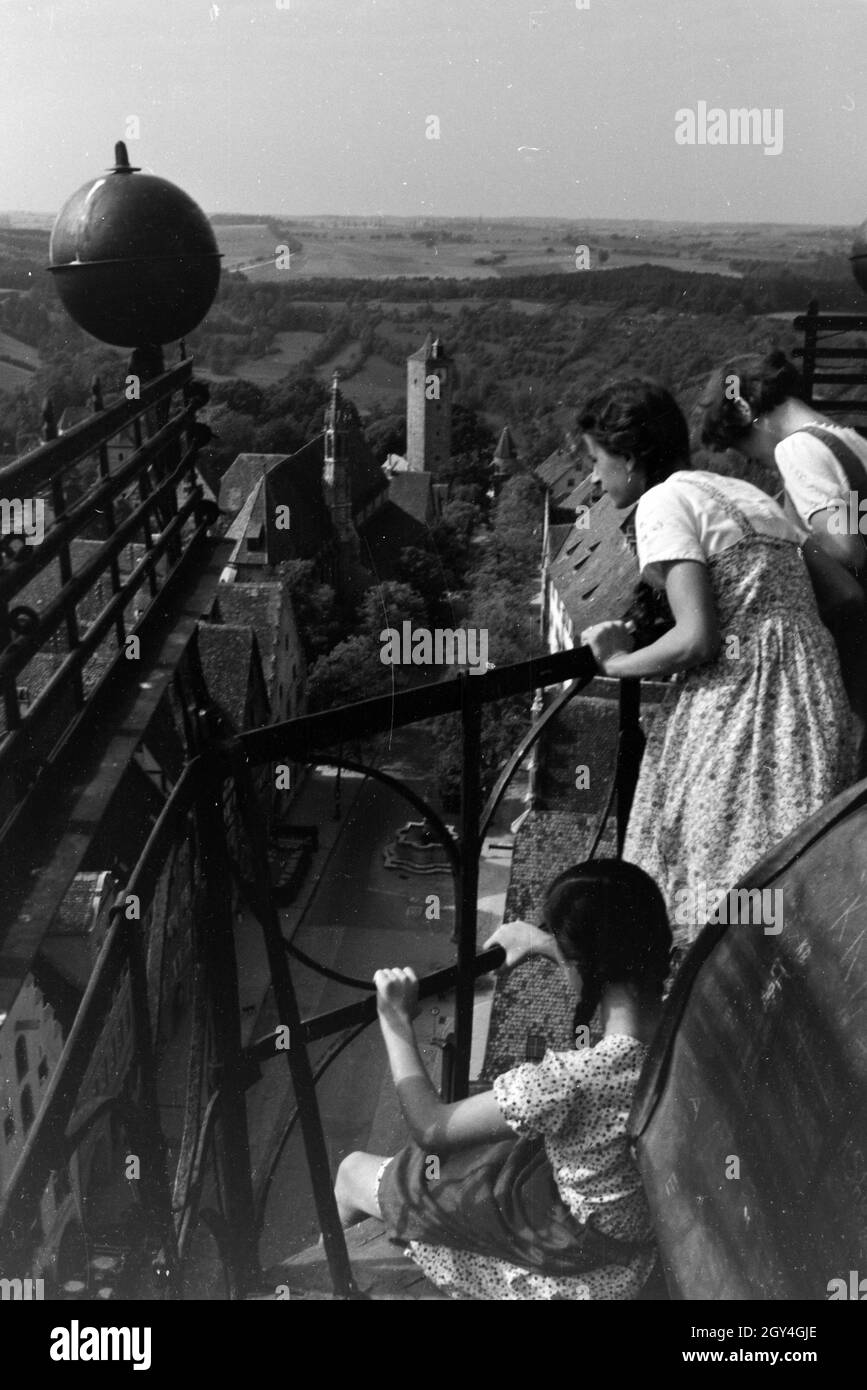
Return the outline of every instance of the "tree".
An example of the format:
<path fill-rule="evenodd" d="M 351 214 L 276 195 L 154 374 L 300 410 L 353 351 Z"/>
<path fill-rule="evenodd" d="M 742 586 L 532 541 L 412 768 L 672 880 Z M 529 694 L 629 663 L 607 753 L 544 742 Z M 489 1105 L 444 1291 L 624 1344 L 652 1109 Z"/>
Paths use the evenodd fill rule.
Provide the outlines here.
<path fill-rule="evenodd" d="M 461 402 L 455 401 L 452 408 L 451 448 L 453 457 L 464 455 L 474 456 L 488 463 L 493 454 L 496 442 L 490 427 L 483 421 L 477 411 Z"/>
<path fill-rule="evenodd" d="M 302 448 L 305 442 L 304 436 L 300 433 L 294 421 L 287 419 L 272 419 L 259 426 L 255 435 L 255 451 L 268 454 L 293 454 Z"/>
<path fill-rule="evenodd" d="M 232 412 L 258 418 L 263 406 L 264 394 L 260 387 L 253 383 L 237 377 L 237 379 L 216 383 L 211 389 L 211 400 L 216 405 L 224 405 Z"/>
<path fill-rule="evenodd" d="M 346 634 L 339 616 L 334 588 L 318 580 L 313 560 L 291 560 L 282 563 L 279 568 L 280 577 L 289 594 L 308 660 L 324 655 Z"/>
<path fill-rule="evenodd" d="M 424 600 L 429 620 L 433 625 L 437 624 L 442 616 L 442 609 L 448 582 L 441 563 L 437 556 L 417 547 L 406 547 L 401 551 L 398 568 L 398 578 L 413 588 Z"/>
<path fill-rule="evenodd" d="M 309 675 L 308 685 L 309 707 L 312 712 L 334 708 L 385 693 L 392 687 L 389 668 L 380 661 L 380 644 L 367 634 L 349 637 L 317 660 Z"/>
<path fill-rule="evenodd" d="M 478 506 L 463 500 L 452 500 L 444 507 L 442 515 L 430 527 L 431 544 L 444 574 L 448 589 L 463 588 L 470 561 L 472 534 L 483 518 Z"/>
<path fill-rule="evenodd" d="M 390 414 L 382 419 L 372 422 L 365 427 L 365 435 L 370 448 L 377 459 L 384 459 L 388 454 L 394 453 L 402 456 L 406 455 L 407 443 L 406 416 L 399 414 Z"/>
<path fill-rule="evenodd" d="M 224 404 L 216 408 L 211 417 L 210 426 L 214 434 L 213 459 L 217 472 L 221 475 L 240 453 L 253 452 L 255 441 L 255 422 L 251 416 L 234 412 Z"/>
<path fill-rule="evenodd" d="M 359 614 L 360 631 L 379 642 L 379 632 L 388 627 L 400 629 L 403 622 L 426 624 L 427 614 L 423 598 L 408 584 L 396 581 L 385 581 L 366 590 L 361 603 Z"/>

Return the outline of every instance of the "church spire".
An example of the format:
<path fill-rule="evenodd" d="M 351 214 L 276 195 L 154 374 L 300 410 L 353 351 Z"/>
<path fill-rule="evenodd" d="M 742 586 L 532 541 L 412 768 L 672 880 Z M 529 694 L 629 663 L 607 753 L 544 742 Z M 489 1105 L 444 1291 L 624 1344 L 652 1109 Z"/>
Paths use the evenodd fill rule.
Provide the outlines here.
<path fill-rule="evenodd" d="M 325 498 L 340 545 L 355 548 L 358 543 L 352 520 L 349 434 L 351 415 L 339 389 L 339 372 L 335 368 L 329 399 L 324 416 L 325 433 L 323 479 Z"/>

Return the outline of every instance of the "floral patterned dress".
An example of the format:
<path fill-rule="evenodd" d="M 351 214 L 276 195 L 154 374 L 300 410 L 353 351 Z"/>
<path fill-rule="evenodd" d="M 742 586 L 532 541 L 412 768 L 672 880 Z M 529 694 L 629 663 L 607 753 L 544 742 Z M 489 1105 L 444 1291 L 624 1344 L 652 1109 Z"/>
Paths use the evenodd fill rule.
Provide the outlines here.
<path fill-rule="evenodd" d="M 624 858 L 639 865 L 658 882 L 669 907 L 676 945 L 692 941 L 721 898 L 760 859 L 854 778 L 855 732 L 832 639 L 819 618 L 811 582 L 793 529 L 791 540 L 761 532 L 732 500 L 728 479 L 683 472 L 667 480 L 683 496 L 697 486 L 740 532 L 740 539 L 715 555 L 704 555 L 716 603 L 721 642 L 717 658 L 686 673 L 672 693 L 677 702 L 667 719 L 657 720 L 648 737 L 624 845 Z M 675 544 L 670 555 L 655 536 L 651 545 L 657 561 L 699 557 L 702 551 Z M 643 566 L 639 502 L 638 529 L 639 561 Z"/>

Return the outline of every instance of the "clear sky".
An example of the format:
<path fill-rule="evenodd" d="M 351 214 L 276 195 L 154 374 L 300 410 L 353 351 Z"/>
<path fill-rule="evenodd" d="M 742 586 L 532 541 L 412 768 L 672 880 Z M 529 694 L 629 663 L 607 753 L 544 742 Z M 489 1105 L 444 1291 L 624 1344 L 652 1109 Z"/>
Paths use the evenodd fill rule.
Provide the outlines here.
<path fill-rule="evenodd" d="M 481 0 L 0 0 L 0 209 L 55 212 L 73 190 L 113 162 L 113 143 L 139 122 L 139 138 L 128 141 L 131 160 L 183 186 L 207 211 L 419 215 L 604 217 L 857 224 L 867 216 L 867 0 L 588 0 Z M 726 110 L 746 107 L 783 112 L 781 153 L 768 156 L 761 144 L 677 144 L 675 112 L 701 103 Z"/>

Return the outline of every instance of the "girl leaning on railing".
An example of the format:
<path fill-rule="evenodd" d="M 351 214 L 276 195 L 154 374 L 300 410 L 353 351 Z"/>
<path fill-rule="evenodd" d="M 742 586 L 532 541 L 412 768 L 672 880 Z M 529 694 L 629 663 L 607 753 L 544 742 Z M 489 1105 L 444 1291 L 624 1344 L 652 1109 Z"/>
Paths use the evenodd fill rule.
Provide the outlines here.
<path fill-rule="evenodd" d="M 670 957 L 671 935 L 661 894 L 645 872 L 623 861 L 597 860 L 569 869 L 553 881 L 544 900 L 544 929 L 524 922 L 504 923 L 484 946 L 504 948 L 506 972 L 531 955 L 544 956 L 562 966 L 576 1002 L 576 1050 L 546 1053 L 540 1063 L 527 1063 L 496 1077 L 492 1090 L 449 1105 L 441 1101 L 421 1060 L 411 1021 L 418 1011 L 416 975 L 410 968 L 379 970 L 375 978 L 380 1024 L 393 1077 L 412 1142 L 391 1159 L 357 1151 L 339 1165 L 335 1193 L 344 1226 L 375 1215 L 433 1282 L 454 1297 L 481 1300 L 626 1300 L 638 1297 L 654 1266 L 655 1254 L 649 1211 L 637 1168 L 629 1154 L 626 1126 L 633 1095 L 658 1017 Z M 603 1035 L 590 1047 L 589 1026 L 597 1012 Z"/>

